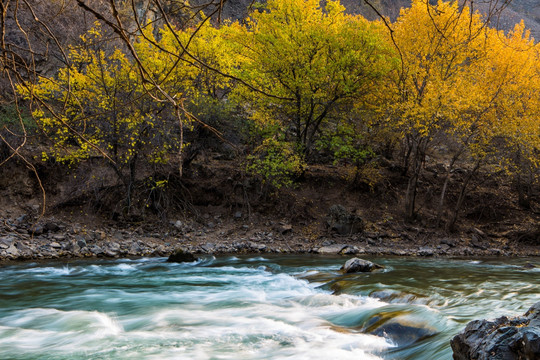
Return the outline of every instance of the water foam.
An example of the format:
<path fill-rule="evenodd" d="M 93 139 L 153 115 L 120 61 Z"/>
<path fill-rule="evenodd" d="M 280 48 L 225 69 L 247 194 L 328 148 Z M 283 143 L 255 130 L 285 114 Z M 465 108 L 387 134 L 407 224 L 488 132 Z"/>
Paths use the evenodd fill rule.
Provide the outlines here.
<path fill-rule="evenodd" d="M 0 312 L 0 358 L 16 358 L 16 353 L 36 357 L 46 353 L 49 359 L 93 358 L 118 359 L 311 359 L 379 359 L 375 354 L 388 348 L 390 344 L 383 338 L 364 334 L 335 324 L 332 320 L 338 314 L 346 315 L 384 305 L 380 301 L 361 296 L 349 295 L 335 296 L 304 279 L 280 272 L 273 272 L 278 265 L 265 258 L 261 257 L 252 261 L 206 258 L 196 264 L 168 264 L 155 260 L 127 260 L 55 267 L 47 266 L 15 271 L 31 280 L 47 276 L 49 281 L 32 284 L 39 287 L 34 293 L 43 304 L 39 307 Z M 45 293 L 51 291 L 50 284 L 63 295 L 50 296 Z M 274 269 L 260 266 L 260 261 L 274 265 Z"/>

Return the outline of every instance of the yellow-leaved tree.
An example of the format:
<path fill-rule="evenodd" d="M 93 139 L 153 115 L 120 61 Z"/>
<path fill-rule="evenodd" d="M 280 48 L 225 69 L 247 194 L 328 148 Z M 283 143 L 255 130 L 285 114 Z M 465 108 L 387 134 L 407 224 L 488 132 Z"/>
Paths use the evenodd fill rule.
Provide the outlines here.
<path fill-rule="evenodd" d="M 404 146 L 404 169 L 409 179 L 405 199 L 405 213 L 408 220 L 415 217 L 418 186 L 427 155 L 438 145 L 442 150 L 440 155 L 445 163 L 446 172 L 437 207 L 437 224 L 443 220 L 448 188 L 451 182 L 458 181 L 458 192 L 446 223 L 447 229 L 454 228 L 471 182 L 481 169 L 486 168 L 492 175 L 503 169 L 510 169 L 517 159 L 532 166 L 538 162 L 539 121 L 538 116 L 538 48 L 522 24 L 518 24 L 509 34 L 489 28 L 478 13 L 473 13 L 467 6 L 459 6 L 457 2 L 439 1 L 435 6 L 429 0 L 413 0 L 411 8 L 403 10 L 393 27 L 395 40 L 403 61 L 401 71 L 391 80 L 394 85 L 390 125 L 398 128 L 402 135 Z M 454 177 L 455 170 L 459 165 L 459 175 Z"/>
<path fill-rule="evenodd" d="M 163 88 L 180 99 L 189 88 L 197 69 L 180 62 L 155 47 L 153 43 L 142 38 L 133 44 L 140 60 L 147 72 L 145 77 L 152 76 L 153 84 L 145 80 L 135 62 L 117 47 L 104 49 L 100 24 L 96 23 L 95 27 L 87 34 L 82 37 L 81 45 L 69 50 L 69 65 L 60 69 L 54 78 L 43 78 L 36 84 L 21 84 L 18 90 L 34 101 L 33 115 L 38 124 L 52 141 L 51 150 L 42 155 L 46 158 L 51 157 L 60 162 L 74 163 L 91 157 L 105 158 L 125 188 L 125 201 L 124 212 L 129 213 L 132 203 L 132 197 L 139 163 L 164 163 L 170 160 L 171 154 L 178 154 L 182 147 L 175 109 L 164 99 Z M 153 37 L 150 28 L 144 36 Z M 161 87 L 161 92 L 154 83 Z"/>
<path fill-rule="evenodd" d="M 231 23 L 221 28 L 222 36 L 226 40 L 229 53 L 228 72 L 242 81 L 234 88 L 230 98 L 242 106 L 252 121 L 254 131 L 260 138 L 260 145 L 254 152 L 252 169 L 268 179 L 283 179 L 279 172 L 291 174 L 300 170 L 302 164 L 313 151 L 317 142 L 323 134 L 334 134 L 343 122 L 359 119 L 350 115 L 355 105 L 361 109 L 370 94 L 380 85 L 379 80 L 398 64 L 391 47 L 385 40 L 379 23 L 370 22 L 360 16 L 347 15 L 338 1 L 328 1 L 323 9 L 318 0 L 269 0 L 264 8 L 253 11 L 244 23 Z"/>
<path fill-rule="evenodd" d="M 391 109 L 391 126 L 396 126 L 402 134 L 404 146 L 404 173 L 408 173 L 409 180 L 405 198 L 405 215 L 409 220 L 416 216 L 416 199 L 418 188 L 418 182 L 422 172 L 426 155 L 437 140 L 446 140 L 445 133 L 456 122 L 460 121 L 463 109 L 468 108 L 477 101 L 474 93 L 464 94 L 463 82 L 467 80 L 468 71 L 472 64 L 483 61 L 485 55 L 484 44 L 485 25 L 478 14 L 472 14 L 467 7 L 459 7 L 457 2 L 440 1 L 434 6 L 427 0 L 413 0 L 411 8 L 403 9 L 393 28 L 395 40 L 403 61 L 401 71 L 397 73 L 393 81 L 394 97 Z"/>

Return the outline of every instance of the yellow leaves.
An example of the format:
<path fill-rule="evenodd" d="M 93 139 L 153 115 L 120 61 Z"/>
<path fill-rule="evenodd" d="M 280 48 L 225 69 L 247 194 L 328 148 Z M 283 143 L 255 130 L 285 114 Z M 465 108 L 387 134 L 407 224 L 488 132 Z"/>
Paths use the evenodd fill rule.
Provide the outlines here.
<path fill-rule="evenodd" d="M 147 156 L 158 155 L 160 163 L 167 160 L 159 147 L 168 141 L 175 143 L 176 139 L 162 137 L 172 125 L 168 120 L 171 116 L 171 109 L 165 106 L 160 99 L 161 93 L 151 84 L 145 83 L 137 66 L 118 48 L 105 50 L 96 44 L 101 43 L 101 30 L 97 26 L 82 38 L 82 45 L 69 50 L 70 65 L 60 69 L 56 77 L 49 79 L 44 78 L 25 92 L 30 92 L 46 105 L 35 110 L 33 116 L 53 141 L 51 152 L 57 161 L 74 162 L 93 156 L 104 154 L 120 167 L 133 161 L 137 155 Z M 142 39 L 135 44 L 142 62 L 155 73 L 155 81 L 165 87 L 174 87 L 182 84 L 170 82 L 166 77 L 174 62 L 164 60 L 152 42 L 154 40 L 150 32 L 145 34 L 150 41 Z M 167 149 L 176 149 L 174 145 Z M 153 151 L 141 151 L 148 148 Z M 182 93 L 176 88 L 175 93 Z M 21 91 L 27 88 L 21 87 Z"/>
<path fill-rule="evenodd" d="M 130 161 L 140 151 L 157 163 L 167 161 L 169 153 L 183 150 L 170 125 L 181 123 L 186 132 L 193 124 L 191 117 L 176 118 L 168 103 L 170 97 L 199 116 L 207 110 L 204 99 L 211 98 L 221 108 L 237 105 L 250 117 L 250 125 L 263 145 L 258 153 L 261 161 L 264 148 L 271 148 L 277 160 L 285 153 L 302 158 L 322 135 L 334 132 L 345 122 L 360 124 L 357 131 L 374 131 L 373 127 L 385 122 L 396 133 L 427 142 L 440 134 L 469 149 L 471 154 L 485 156 L 494 139 L 503 139 L 531 151 L 539 148 L 540 78 L 540 51 L 521 22 L 508 35 L 485 27 L 480 16 L 458 6 L 458 2 L 414 0 L 411 7 L 402 11 L 396 23 L 391 25 L 399 54 L 395 50 L 387 29 L 381 21 L 371 22 L 359 16 L 346 15 L 339 1 L 327 1 L 323 9 L 318 0 L 269 0 L 262 11 L 254 11 L 246 22 L 226 22 L 218 29 L 206 21 L 192 28 L 172 30 L 167 28 L 157 31 L 151 26 L 146 27 L 133 44 L 144 71 L 139 71 L 136 61 L 118 48 L 104 49 L 101 29 L 99 23 L 81 39 L 81 44 L 69 50 L 70 65 L 60 69 L 55 78 L 43 79 L 36 85 L 19 86 L 18 91 L 28 99 L 35 95 L 58 112 L 54 115 L 44 107 L 36 109 L 34 116 L 55 141 L 55 150 L 60 158 L 82 158 L 98 153 L 90 144 L 102 146 L 106 154 L 122 162 Z M 232 75 L 236 80 L 222 76 L 219 72 Z"/>
<path fill-rule="evenodd" d="M 419 137 L 429 137 L 459 117 L 460 109 L 465 108 L 475 103 L 474 92 L 468 94 L 460 93 L 463 88 L 463 80 L 467 75 L 467 69 L 475 62 L 482 51 L 480 38 L 484 28 L 478 14 L 471 15 L 468 9 L 458 9 L 457 4 L 441 1 L 435 6 L 429 4 L 428 0 L 414 0 L 411 8 L 402 11 L 395 25 L 395 39 L 403 57 L 403 73 L 397 74 L 400 93 L 396 93 L 396 102 L 395 110 L 405 131 L 416 131 Z"/>
<path fill-rule="evenodd" d="M 471 156 L 481 158 L 498 149 L 492 145 L 495 139 L 501 144 L 519 143 L 521 148 L 532 146 L 538 148 L 539 126 L 540 60 L 538 49 L 522 21 L 508 34 L 485 27 L 479 14 L 472 14 L 468 8 L 459 9 L 456 2 L 439 1 L 436 6 L 429 4 L 428 0 L 414 0 L 411 8 L 404 10 L 395 25 L 395 38 L 403 56 L 403 72 L 392 82 L 397 84 L 392 110 L 403 133 L 430 140 L 435 134 L 445 133 L 454 141 L 468 149 Z"/>
<path fill-rule="evenodd" d="M 235 23 L 224 26 L 221 30 L 229 48 L 227 56 L 233 59 L 226 63 L 233 66 L 228 71 L 240 79 L 247 85 L 234 88 L 231 98 L 241 101 L 250 111 L 251 118 L 259 125 L 269 122 L 267 128 L 275 126 L 276 122 L 281 123 L 281 128 L 294 128 L 297 134 L 297 141 L 308 147 L 312 146 L 312 138 L 317 136 L 320 126 L 325 126 L 338 106 L 353 106 L 353 102 L 367 100 L 367 96 L 378 84 L 379 79 L 396 65 L 390 46 L 383 41 L 378 24 L 372 24 L 360 16 L 345 15 L 343 6 L 336 1 L 328 1 L 324 11 L 317 0 L 294 1 L 290 0 L 272 0 L 267 3 L 267 12 L 252 12 L 246 26 Z"/>

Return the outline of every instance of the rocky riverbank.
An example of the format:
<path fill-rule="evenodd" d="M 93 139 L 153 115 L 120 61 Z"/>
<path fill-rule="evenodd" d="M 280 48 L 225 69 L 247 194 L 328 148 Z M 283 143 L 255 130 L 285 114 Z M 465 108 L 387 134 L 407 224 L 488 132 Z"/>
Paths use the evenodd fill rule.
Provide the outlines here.
<path fill-rule="evenodd" d="M 478 234 L 471 239 L 440 237 L 435 233 L 429 240 L 417 241 L 406 229 L 401 233 L 364 231 L 348 236 L 331 233 L 310 237 L 303 236 L 289 223 L 269 221 L 257 224 L 245 224 L 237 219 L 226 221 L 219 219 L 212 219 L 203 224 L 178 220 L 165 224 L 149 224 L 133 225 L 122 228 L 111 225 L 90 228 L 86 225 L 52 218 L 36 220 L 26 215 L 16 217 L 10 215 L 0 219 L 0 261 L 69 258 L 102 257 L 111 257 L 168 256 L 176 249 L 198 254 L 297 253 L 305 253 L 329 255 L 355 255 L 359 254 L 427 257 L 434 256 L 457 257 L 528 256 L 540 256 L 540 250 L 536 247 L 526 247 L 509 243 L 503 244 L 486 239 L 480 240 Z"/>

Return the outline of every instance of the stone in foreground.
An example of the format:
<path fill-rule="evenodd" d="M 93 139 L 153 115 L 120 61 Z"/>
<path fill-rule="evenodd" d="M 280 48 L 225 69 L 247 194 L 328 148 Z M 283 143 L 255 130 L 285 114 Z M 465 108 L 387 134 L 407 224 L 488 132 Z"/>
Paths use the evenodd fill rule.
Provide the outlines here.
<path fill-rule="evenodd" d="M 505 316 L 496 319 L 492 321 L 484 320 L 476 320 L 469 323 L 463 332 L 457 335 L 451 340 L 451 344 L 454 360 L 535 360 L 540 359 L 540 302 L 536 302 L 528 311 L 525 315 L 513 318 L 509 318 Z"/>
<path fill-rule="evenodd" d="M 339 269 L 346 273 L 370 272 L 375 270 L 382 269 L 383 266 L 373 263 L 369 261 L 358 258 L 354 258 L 350 259 Z"/>
<path fill-rule="evenodd" d="M 189 262 L 193 262 L 197 260 L 197 258 L 191 253 L 187 252 L 182 249 L 177 249 L 168 257 L 167 262 L 174 262 L 178 263 Z"/>

